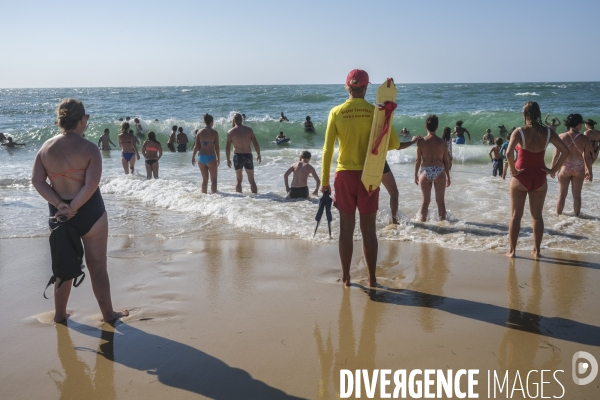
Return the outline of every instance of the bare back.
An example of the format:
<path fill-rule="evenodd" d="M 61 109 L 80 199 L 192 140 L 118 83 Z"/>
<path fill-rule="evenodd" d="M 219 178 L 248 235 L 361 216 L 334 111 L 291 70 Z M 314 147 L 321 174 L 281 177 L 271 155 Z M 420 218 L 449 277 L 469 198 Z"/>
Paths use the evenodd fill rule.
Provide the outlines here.
<path fill-rule="evenodd" d="M 590 152 L 591 148 L 591 143 L 589 138 L 583 134 L 579 133 L 566 132 L 559 135 L 560 139 L 564 142 L 569 149 L 570 153 L 566 159 L 568 161 L 579 161 L 585 159 L 585 154 Z"/>
<path fill-rule="evenodd" d="M 246 126 L 241 125 L 237 125 L 229 131 L 227 135 L 230 139 L 233 145 L 233 150 L 234 154 L 252 154 L 251 143 L 254 138 L 254 134 L 252 129 Z"/>
<path fill-rule="evenodd" d="M 117 136 L 118 143 L 124 153 L 135 153 L 135 147 L 136 139 L 133 134 L 126 133 L 122 133 Z"/>
<path fill-rule="evenodd" d="M 424 139 L 417 141 L 417 147 L 421 157 L 421 167 L 431 167 L 429 166 L 443 167 L 445 154 L 448 152 L 448 146 L 446 141 L 434 135 L 428 134 Z"/>
<path fill-rule="evenodd" d="M 291 187 L 298 188 L 308 186 L 308 179 L 309 175 L 316 176 L 316 172 L 313 166 L 308 163 L 309 162 L 300 161 L 291 166 L 294 170 L 293 178 L 291 183 Z"/>
<path fill-rule="evenodd" d="M 207 127 L 202 129 L 198 131 L 195 140 L 195 148 L 198 149 L 198 153 L 202 155 L 216 155 L 216 145 L 219 139 L 218 137 L 218 133 L 216 130 Z"/>
<path fill-rule="evenodd" d="M 55 178 L 49 183 L 60 197 L 64 199 L 72 199 L 88 181 L 90 177 L 88 174 L 97 175 L 96 187 L 98 185 L 100 178 L 102 166 L 102 162 L 99 150 L 94 144 L 83 138 L 75 134 L 61 135 L 51 139 L 44 143 L 37 156 L 36 161 L 40 161 L 47 174 L 48 178 Z M 89 166 L 93 166 L 94 171 L 88 171 Z M 37 166 L 38 165 L 34 165 L 34 170 Z M 59 174 L 63 176 L 55 176 Z"/>

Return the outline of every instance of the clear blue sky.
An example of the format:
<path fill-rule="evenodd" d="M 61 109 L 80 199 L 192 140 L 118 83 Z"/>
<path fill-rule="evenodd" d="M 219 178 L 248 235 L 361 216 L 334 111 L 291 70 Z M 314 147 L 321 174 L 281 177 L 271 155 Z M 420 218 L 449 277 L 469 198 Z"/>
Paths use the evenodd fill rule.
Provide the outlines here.
<path fill-rule="evenodd" d="M 266 1 L 201 0 L 141 1 L 0 1 L 0 87 L 59 87 L 296 84 L 343 83 L 346 73 L 353 68 L 367 69 L 373 82 L 380 82 L 390 75 L 399 83 L 562 81 L 599 81 L 600 74 L 600 0 L 543 1 L 533 0 L 408 1 L 398 0 L 376 1 Z"/>

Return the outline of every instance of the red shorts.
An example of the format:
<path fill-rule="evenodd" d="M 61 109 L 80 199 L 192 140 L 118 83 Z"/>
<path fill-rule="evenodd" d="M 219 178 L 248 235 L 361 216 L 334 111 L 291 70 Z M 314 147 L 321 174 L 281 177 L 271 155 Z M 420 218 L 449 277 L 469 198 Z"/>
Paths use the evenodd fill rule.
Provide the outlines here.
<path fill-rule="evenodd" d="M 357 207 L 360 214 L 370 214 L 374 213 L 378 210 L 379 194 L 379 188 L 370 194 L 370 197 L 361 180 L 362 171 L 354 171 L 348 170 L 346 171 L 339 171 L 335 173 L 334 184 L 334 205 L 340 212 L 354 214 Z"/>

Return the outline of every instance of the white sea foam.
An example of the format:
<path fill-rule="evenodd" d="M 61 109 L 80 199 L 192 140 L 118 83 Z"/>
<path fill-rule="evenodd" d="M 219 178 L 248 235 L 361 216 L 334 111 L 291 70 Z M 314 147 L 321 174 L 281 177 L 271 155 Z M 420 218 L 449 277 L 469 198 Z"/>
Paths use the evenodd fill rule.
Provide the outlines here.
<path fill-rule="evenodd" d="M 521 93 L 516 93 L 515 96 L 539 96 L 539 94 L 535 92 L 525 92 Z"/>

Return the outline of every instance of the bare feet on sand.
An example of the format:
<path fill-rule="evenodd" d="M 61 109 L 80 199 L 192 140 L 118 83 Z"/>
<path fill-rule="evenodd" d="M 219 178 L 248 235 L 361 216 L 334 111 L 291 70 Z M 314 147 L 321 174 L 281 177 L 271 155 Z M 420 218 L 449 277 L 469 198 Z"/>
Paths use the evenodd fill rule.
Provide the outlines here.
<path fill-rule="evenodd" d="M 377 282 L 376 278 L 370 279 L 372 278 L 369 278 L 368 283 L 370 288 L 374 288 L 377 287 Z"/>
<path fill-rule="evenodd" d="M 54 321 L 56 323 L 60 323 L 65 321 L 70 315 L 69 313 L 64 313 L 66 314 L 55 314 Z"/>
<path fill-rule="evenodd" d="M 127 310 L 126 310 L 119 312 L 113 311 L 112 314 L 107 317 L 104 317 L 103 320 L 105 322 L 109 322 L 114 321 L 120 318 L 124 317 L 129 316 L 129 311 Z"/>
<path fill-rule="evenodd" d="M 531 254 L 534 260 L 535 259 L 540 259 L 542 257 L 541 252 L 542 251 L 538 250 L 534 249 L 535 250 L 532 250 Z"/>
<path fill-rule="evenodd" d="M 351 286 L 351 279 L 350 275 L 347 275 L 342 277 L 342 282 L 344 286 L 345 287 L 347 288 Z"/>
<path fill-rule="evenodd" d="M 505 252 L 505 256 L 509 257 L 510 258 L 515 258 L 515 251 L 516 250 L 513 249 L 509 250 L 506 254 Z"/>

